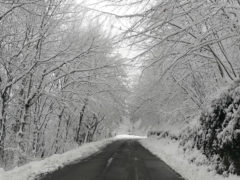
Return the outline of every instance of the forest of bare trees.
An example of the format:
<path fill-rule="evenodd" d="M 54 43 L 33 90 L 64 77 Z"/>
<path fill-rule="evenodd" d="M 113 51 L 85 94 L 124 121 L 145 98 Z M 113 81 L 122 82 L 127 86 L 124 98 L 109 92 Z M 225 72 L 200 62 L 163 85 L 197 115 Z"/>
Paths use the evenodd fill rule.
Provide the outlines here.
<path fill-rule="evenodd" d="M 83 143 L 110 136 L 114 127 L 118 126 L 124 112 L 124 100 L 126 92 L 124 81 L 125 74 L 121 65 L 120 56 L 112 53 L 113 47 L 111 40 L 101 32 L 98 22 L 91 24 L 86 19 L 87 10 L 69 0 L 53 0 L 45 1 L 37 0 L 7 1 L 0 1 L 0 160 L 1 166 L 8 168 L 23 164 L 33 159 L 46 157 L 52 154 L 66 151 Z"/>

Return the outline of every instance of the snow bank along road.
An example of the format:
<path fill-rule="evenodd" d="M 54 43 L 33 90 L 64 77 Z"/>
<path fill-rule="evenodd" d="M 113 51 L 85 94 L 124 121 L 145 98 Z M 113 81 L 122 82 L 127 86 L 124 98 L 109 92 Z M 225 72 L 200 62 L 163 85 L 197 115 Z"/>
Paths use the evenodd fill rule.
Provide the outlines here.
<path fill-rule="evenodd" d="M 175 172 L 168 166 L 162 161 L 152 154 L 147 150 L 136 140 L 119 140 L 112 143 L 105 147 L 102 151 L 74 164 L 69 165 L 52 173 L 45 176 L 40 179 L 42 180 L 181 180 L 183 179 L 180 175 Z"/>

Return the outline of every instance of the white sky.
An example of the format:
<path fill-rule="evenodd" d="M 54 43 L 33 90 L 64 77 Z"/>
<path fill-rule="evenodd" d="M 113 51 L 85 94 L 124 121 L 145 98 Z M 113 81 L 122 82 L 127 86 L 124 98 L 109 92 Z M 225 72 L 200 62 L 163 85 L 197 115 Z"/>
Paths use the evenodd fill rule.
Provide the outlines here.
<path fill-rule="evenodd" d="M 141 5 L 127 6 L 120 6 L 120 3 L 118 7 L 110 5 L 109 3 L 104 3 L 104 0 L 77 0 L 75 1 L 81 5 L 82 6 L 90 9 L 94 9 L 87 15 L 95 17 L 96 15 L 100 15 L 97 19 L 101 24 L 102 25 L 102 29 L 108 34 L 109 32 L 113 36 L 119 35 L 129 28 L 131 25 L 135 20 L 136 19 L 130 18 L 121 18 L 114 16 L 115 14 L 119 16 L 130 15 L 138 13 L 145 9 L 149 8 L 149 7 Z M 119 51 L 125 58 L 125 56 L 129 58 L 136 56 L 137 52 L 133 52 L 134 50 L 124 46 L 123 42 L 121 45 L 123 47 L 119 49 Z M 124 0 L 129 2 L 133 2 L 133 0 Z M 101 13 L 100 12 L 100 11 L 105 12 L 105 14 Z"/>
<path fill-rule="evenodd" d="M 77 3 L 85 7 L 93 10 L 94 11 L 90 11 L 89 16 L 95 17 L 96 15 L 100 15 L 97 19 L 102 25 L 103 31 L 108 34 L 111 34 L 112 37 L 119 35 L 129 28 L 135 19 L 129 18 L 120 18 L 113 15 L 115 14 L 119 16 L 130 15 L 137 13 L 138 13 L 144 9 L 148 9 L 149 7 L 141 5 L 137 6 L 138 5 L 130 6 L 125 6 L 113 7 L 106 3 L 103 3 L 104 0 L 76 0 Z M 140 52 L 134 49 L 129 47 L 122 43 L 119 43 L 116 49 L 116 52 L 121 54 L 122 57 L 128 59 L 135 57 L 136 55 L 140 53 Z M 128 73 L 129 79 L 129 85 L 132 86 L 136 83 L 137 83 L 139 75 L 140 75 L 141 71 L 137 66 L 137 65 L 133 63 L 129 63 L 130 67 L 126 68 L 126 72 Z M 128 2 L 133 2 L 132 0 L 128 0 Z M 100 11 L 105 12 L 107 13 L 100 13 Z M 93 20 L 92 23 L 94 23 Z"/>

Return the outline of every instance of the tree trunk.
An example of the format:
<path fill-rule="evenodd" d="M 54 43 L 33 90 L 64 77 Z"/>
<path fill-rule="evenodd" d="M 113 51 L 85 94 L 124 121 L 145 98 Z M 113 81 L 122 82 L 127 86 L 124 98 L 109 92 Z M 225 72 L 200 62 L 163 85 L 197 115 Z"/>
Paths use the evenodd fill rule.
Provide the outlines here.
<path fill-rule="evenodd" d="M 10 88 L 8 88 L 1 94 L 0 105 L 0 165 L 4 165 L 4 151 L 5 145 L 6 129 L 6 118 L 7 118 L 6 114 L 7 102 L 9 99 Z"/>
<path fill-rule="evenodd" d="M 24 138 L 25 133 L 26 129 L 26 125 L 28 121 L 29 113 L 29 108 L 30 108 L 28 104 L 25 104 L 23 110 L 23 112 L 21 116 L 19 127 L 19 129 L 16 135 L 17 145 L 17 150 L 18 152 L 16 160 L 18 162 L 14 162 L 18 165 L 22 165 L 21 164 L 25 163 L 26 159 L 24 158 L 26 151 L 27 146 L 25 141 Z"/>
<path fill-rule="evenodd" d="M 87 104 L 87 101 L 89 100 L 85 99 L 84 104 L 81 110 L 79 120 L 78 126 L 76 134 L 76 139 L 75 137 L 76 142 L 80 145 L 81 144 L 80 133 L 81 128 L 84 114 Z"/>
<path fill-rule="evenodd" d="M 87 130 L 84 141 L 84 143 L 87 143 L 88 142 L 89 130 Z"/>
<path fill-rule="evenodd" d="M 55 141 L 52 146 L 52 150 L 54 147 L 55 145 L 56 147 L 56 148 L 54 152 L 55 153 L 57 153 L 59 149 L 59 144 L 58 146 L 59 140 L 60 129 L 61 127 L 62 118 L 64 111 L 64 107 L 61 112 L 58 117 L 59 117 L 59 120 L 57 129 L 57 133 L 55 139 Z"/>
<path fill-rule="evenodd" d="M 2 96 L 1 100 L 1 104 L 0 107 L 1 105 L 0 114 L 0 165 L 2 166 L 4 163 L 4 148 L 5 144 L 6 130 L 6 115 L 5 110 L 6 106 L 4 98 Z"/>

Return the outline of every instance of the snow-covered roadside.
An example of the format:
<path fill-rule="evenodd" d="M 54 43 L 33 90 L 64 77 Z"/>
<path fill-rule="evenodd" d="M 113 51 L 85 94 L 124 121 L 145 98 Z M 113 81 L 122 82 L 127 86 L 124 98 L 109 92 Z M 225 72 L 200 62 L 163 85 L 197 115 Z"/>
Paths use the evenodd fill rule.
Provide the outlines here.
<path fill-rule="evenodd" d="M 0 168 L 0 180 L 33 180 L 43 174 L 54 171 L 69 164 L 70 164 L 75 161 L 78 161 L 98 152 L 107 145 L 113 142 L 114 141 L 122 139 L 142 139 L 147 137 L 128 135 L 118 135 L 118 136 L 100 141 L 85 144 L 76 149 L 72 150 L 69 151 L 62 154 L 56 154 L 42 160 L 38 161 L 34 161 L 20 167 L 17 167 L 12 170 L 8 171 L 4 171 L 4 170 Z"/>
<path fill-rule="evenodd" d="M 146 136 L 141 136 L 133 135 L 121 134 L 123 135 L 118 135 L 113 138 L 116 139 L 145 139 L 148 137 Z"/>
<path fill-rule="evenodd" d="M 160 139 L 148 138 L 149 139 L 140 140 L 141 144 L 146 148 L 150 150 L 152 153 L 156 155 L 164 161 L 177 172 L 182 175 L 185 179 L 190 180 L 204 180 L 202 179 L 209 180 L 240 180 L 240 176 L 230 175 L 229 177 L 225 177 L 215 174 L 214 171 L 210 171 L 211 167 L 210 167 L 206 165 L 197 165 L 197 162 L 201 162 L 204 161 L 204 157 L 200 152 L 196 151 L 198 150 L 185 153 L 183 151 L 179 146 L 179 142 L 165 138 Z M 192 159 L 196 159 L 194 163 L 190 163 Z"/>
<path fill-rule="evenodd" d="M 76 149 L 66 152 L 62 154 L 56 154 L 42 160 L 38 161 L 34 161 L 20 167 L 17 167 L 12 170 L 8 171 L 4 171 L 4 170 L 0 168 L 0 180 L 33 180 L 39 176 L 39 175 L 44 174 L 48 172 L 51 172 L 60 168 L 77 160 L 80 160 L 89 156 L 97 152 L 108 144 L 114 141 L 117 138 L 110 138 L 112 139 L 108 139 L 96 142 L 90 143 L 85 144 Z"/>

